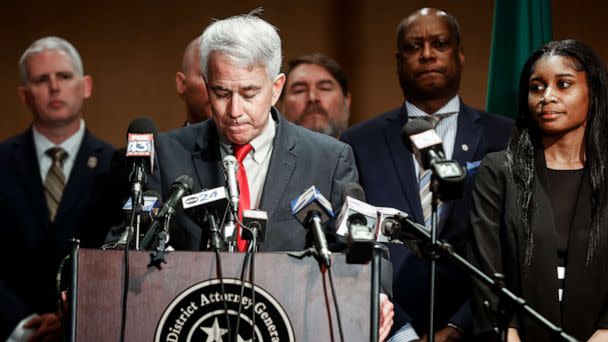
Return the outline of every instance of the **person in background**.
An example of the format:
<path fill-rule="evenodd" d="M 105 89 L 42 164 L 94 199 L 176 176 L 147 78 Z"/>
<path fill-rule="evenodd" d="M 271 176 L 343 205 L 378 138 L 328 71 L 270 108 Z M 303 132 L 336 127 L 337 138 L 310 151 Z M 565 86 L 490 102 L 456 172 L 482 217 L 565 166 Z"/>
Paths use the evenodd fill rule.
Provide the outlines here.
<path fill-rule="evenodd" d="M 176 91 L 185 103 L 187 111 L 185 125 L 192 124 L 203 121 L 211 117 L 211 108 L 205 82 L 203 78 L 201 70 L 200 47 L 200 37 L 197 37 L 188 44 L 183 55 L 181 70 L 176 73 Z"/>
<path fill-rule="evenodd" d="M 80 238 L 83 247 L 98 246 L 102 243 L 95 238 L 104 234 L 87 229 L 91 219 L 88 215 L 90 199 L 98 181 L 107 173 L 114 148 L 107 143 L 97 139 L 86 128 L 82 113 L 83 103 L 92 95 L 92 78 L 84 74 L 81 57 L 71 43 L 59 37 L 44 37 L 32 43 L 25 51 L 19 61 L 21 83 L 17 88 L 19 97 L 32 113 L 32 124 L 25 132 L 0 143 L 0 215 L 2 219 L 0 235 L 5 243 L 0 250 L 0 259 L 6 261 L 0 272 L 0 341 L 11 337 L 16 340 L 27 340 L 59 341 L 61 330 L 55 281 L 59 263 L 68 252 L 68 243 L 71 238 Z"/>
<path fill-rule="evenodd" d="M 350 113 L 351 95 L 348 88 L 348 81 L 345 73 L 337 62 L 322 53 L 316 53 L 299 57 L 288 62 L 285 88 L 282 94 L 281 107 L 283 113 L 288 120 L 308 129 L 338 138 L 343 131 L 347 129 Z"/>
<path fill-rule="evenodd" d="M 410 146 L 402 141 L 402 128 L 410 119 L 421 118 L 437 121 L 435 129 L 442 140 L 446 158 L 468 167 L 470 176 L 466 180 L 462 199 L 447 201 L 441 205 L 437 234 L 438 238 L 452 244 L 457 252 L 463 253 L 468 236 L 467 223 L 474 168 L 485 154 L 505 148 L 512 125 L 512 121 L 473 108 L 465 104 L 459 96 L 459 87 L 465 58 L 459 24 L 452 15 L 438 9 L 424 8 L 414 12 L 401 21 L 397 27 L 395 56 L 398 76 L 404 98 L 402 106 L 353 127 L 342 134 L 341 139 L 353 148 L 360 179 L 369 203 L 376 206 L 397 208 L 411 216 L 417 222 L 430 228 L 431 208 L 429 186 L 425 187 L 431 175 L 421 168 Z M 389 244 L 394 279 L 395 333 L 390 340 L 400 342 L 428 338 L 429 322 L 429 262 L 401 245 Z M 468 276 L 452 263 L 439 262 L 435 304 L 435 341 L 463 340 L 470 329 L 472 321 L 469 302 L 470 284 Z"/>
<path fill-rule="evenodd" d="M 469 258 L 487 274 L 503 273 L 506 287 L 524 298 L 528 305 L 581 341 L 608 341 L 608 210 L 606 170 L 608 163 L 608 73 L 601 59 L 591 48 L 575 39 L 549 42 L 529 56 L 522 70 L 519 89 L 519 111 L 507 150 L 487 155 L 479 168 L 473 195 L 473 207 L 470 217 L 472 234 L 469 249 Z M 476 283 L 472 300 L 476 333 L 490 335 L 497 326 L 496 311 L 499 299 L 484 285 Z M 522 311 L 509 318 L 508 341 L 554 341 L 558 339 Z"/>

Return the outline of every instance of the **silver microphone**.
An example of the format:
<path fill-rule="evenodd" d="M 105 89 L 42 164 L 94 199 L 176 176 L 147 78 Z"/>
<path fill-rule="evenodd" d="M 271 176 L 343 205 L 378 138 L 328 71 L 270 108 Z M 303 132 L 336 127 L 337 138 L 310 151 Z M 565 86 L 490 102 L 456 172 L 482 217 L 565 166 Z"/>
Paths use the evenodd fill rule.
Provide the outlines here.
<path fill-rule="evenodd" d="M 223 160 L 223 170 L 225 177 L 226 181 L 226 185 L 230 201 L 230 208 L 234 213 L 238 213 L 239 201 L 239 190 L 237 181 L 238 163 L 236 158 L 231 155 L 227 155 Z"/>

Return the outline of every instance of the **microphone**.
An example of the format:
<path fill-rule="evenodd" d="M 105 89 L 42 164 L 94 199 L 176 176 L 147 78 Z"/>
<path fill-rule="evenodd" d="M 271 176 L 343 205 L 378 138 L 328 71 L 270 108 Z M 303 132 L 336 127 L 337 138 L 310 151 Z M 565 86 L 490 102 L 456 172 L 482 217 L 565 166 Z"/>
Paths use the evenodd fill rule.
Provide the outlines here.
<path fill-rule="evenodd" d="M 461 198 L 464 188 L 464 181 L 466 177 L 466 169 L 459 165 L 458 161 L 450 160 L 446 160 L 442 144 L 442 140 L 434 129 L 433 124 L 426 120 L 419 118 L 408 120 L 402 130 L 402 139 L 405 144 L 411 146 L 414 154 L 420 162 L 422 168 L 427 169 L 431 168 L 433 172 L 433 179 L 438 181 L 438 198 L 444 201 Z"/>
<path fill-rule="evenodd" d="M 158 230 L 162 228 L 159 223 L 160 219 L 166 223 L 175 213 L 176 209 L 184 195 L 190 195 L 193 184 L 193 180 L 190 176 L 182 175 L 177 178 L 172 184 L 168 199 L 165 202 L 157 216 L 157 220 L 153 222 L 143 239 L 140 245 L 141 250 L 150 248 L 154 238 L 158 235 Z"/>
<path fill-rule="evenodd" d="M 442 144 L 442 140 L 435 130 L 433 125 L 428 121 L 421 118 L 415 118 L 409 120 L 403 127 L 401 136 L 404 143 L 407 146 L 411 145 L 420 162 L 423 169 L 429 169 L 432 164 L 439 160 L 445 160 L 445 156 Z"/>
<path fill-rule="evenodd" d="M 220 250 L 223 244 L 223 240 L 220 233 L 218 223 L 218 218 L 223 217 L 228 207 L 229 200 L 227 192 L 225 187 L 218 187 L 210 190 L 204 190 L 198 193 L 183 197 L 182 202 L 185 215 L 191 219 L 201 227 L 208 225 L 211 231 L 211 235 L 207 247 Z"/>
<path fill-rule="evenodd" d="M 408 214 L 404 212 L 394 208 L 386 207 L 377 207 L 377 223 L 375 231 L 376 240 L 379 242 L 390 242 L 388 236 L 383 233 L 382 229 L 382 225 L 385 220 L 392 217 L 397 216 L 407 216 Z"/>
<path fill-rule="evenodd" d="M 132 199 L 128 198 L 122 208 L 125 215 L 124 221 L 118 225 L 110 228 L 106 236 L 102 249 L 113 249 L 126 244 L 127 238 L 129 233 L 127 228 L 130 221 L 132 208 Z M 145 227 L 149 227 L 157 216 L 162 204 L 161 196 L 156 192 L 151 190 L 146 190 L 143 195 L 143 199 L 144 203 L 141 209 L 141 224 Z"/>
<path fill-rule="evenodd" d="M 154 156 L 154 142 L 157 132 L 156 124 L 148 117 L 141 117 L 132 121 L 128 127 L 127 136 L 127 143 L 126 156 L 132 167 L 132 171 L 136 168 L 141 168 L 145 174 L 151 174 L 153 170 Z"/>
<path fill-rule="evenodd" d="M 131 171 L 129 176 L 131 185 L 131 196 L 138 206 L 141 202 L 142 184 L 146 182 L 146 175 L 152 173 L 154 160 L 154 142 L 157 132 L 156 124 L 149 118 L 143 116 L 132 121 L 128 127 L 127 134 L 127 146 L 126 151 L 127 163 L 130 167 Z"/>
<path fill-rule="evenodd" d="M 330 254 L 324 232 L 321 224 L 326 222 L 330 218 L 334 217 L 333 210 L 329 201 L 319 192 L 314 185 L 309 188 L 301 195 L 294 199 L 291 203 L 292 214 L 306 227 L 311 227 L 313 233 L 315 250 L 320 261 L 327 267 L 331 266 Z"/>
<path fill-rule="evenodd" d="M 230 207 L 233 213 L 238 213 L 239 201 L 239 190 L 237 181 L 236 176 L 238 169 L 238 163 L 236 158 L 231 155 L 227 155 L 223 160 L 223 171 L 225 176 L 226 182 L 226 186 L 230 199 Z"/>
<path fill-rule="evenodd" d="M 159 215 L 159 211 L 162 205 L 161 196 L 156 192 L 152 190 L 148 190 L 143 193 L 143 201 L 144 203 L 141 209 L 142 215 L 141 219 L 144 224 L 153 222 L 152 221 Z M 131 216 L 132 206 L 132 199 L 128 198 L 122 208 L 122 209 L 125 214 L 125 220 L 129 220 Z"/>
<path fill-rule="evenodd" d="M 390 242 L 398 241 L 413 251 L 416 256 L 425 257 L 424 249 L 426 243 L 431 241 L 431 234 L 426 227 L 416 222 L 405 213 L 401 212 L 399 214 L 390 216 L 383 220 L 380 226 L 382 233 L 388 238 Z"/>
<path fill-rule="evenodd" d="M 337 235 L 347 236 L 347 263 L 364 263 L 371 260 L 373 253 L 374 235 L 377 219 L 376 207 L 365 203 L 365 197 L 363 188 L 358 183 L 347 183 L 342 191 L 343 205 L 337 220 L 338 224 Z"/>
<path fill-rule="evenodd" d="M 243 229 L 241 233 L 242 238 L 249 241 L 253 239 L 252 232 L 249 230 L 251 229 L 255 229 L 257 233 L 256 239 L 257 243 L 261 243 L 265 241 L 266 229 L 268 218 L 267 212 L 263 210 L 255 209 L 243 211 L 243 216 L 242 221 L 244 226 L 249 227 L 250 229 Z"/>

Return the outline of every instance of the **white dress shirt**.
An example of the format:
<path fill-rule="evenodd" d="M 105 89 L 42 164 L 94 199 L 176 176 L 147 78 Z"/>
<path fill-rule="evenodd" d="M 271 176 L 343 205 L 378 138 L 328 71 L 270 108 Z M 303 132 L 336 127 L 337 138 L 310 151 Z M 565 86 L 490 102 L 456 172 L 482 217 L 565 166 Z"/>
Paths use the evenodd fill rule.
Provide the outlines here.
<path fill-rule="evenodd" d="M 60 144 L 57 145 L 52 142 L 32 125 L 33 136 L 40 173 L 43 184 L 44 184 L 47 174 L 52 164 L 52 158 L 45 153 L 49 148 L 58 147 L 63 148 L 67 154 L 63 164 L 63 173 L 65 177 L 65 184 L 67 184 L 71 170 L 72 170 L 76 157 L 85 133 L 85 124 L 83 118 L 80 121 L 80 127 L 78 131 L 70 137 Z"/>
<path fill-rule="evenodd" d="M 253 148 L 245 158 L 243 162 L 248 181 L 250 200 L 250 209 L 255 209 L 259 208 L 260 203 L 263 190 L 273 149 L 273 141 L 276 134 L 276 123 L 269 113 L 268 123 L 260 135 L 253 139 L 250 143 Z M 223 135 L 221 132 L 218 132 L 220 137 L 220 144 L 222 159 L 227 155 L 232 155 L 232 146 Z"/>
<path fill-rule="evenodd" d="M 443 147 L 446 159 L 452 159 L 455 143 L 456 135 L 458 127 L 458 114 L 460 110 L 460 97 L 457 95 L 449 101 L 435 113 L 427 113 L 417 107 L 411 103 L 407 101 L 405 103 L 408 117 L 412 118 L 421 117 L 438 114 L 453 114 L 439 121 L 435 129 L 438 134 L 441 138 L 443 142 Z M 414 158 L 416 173 L 420 175 L 420 166 L 416 158 Z"/>

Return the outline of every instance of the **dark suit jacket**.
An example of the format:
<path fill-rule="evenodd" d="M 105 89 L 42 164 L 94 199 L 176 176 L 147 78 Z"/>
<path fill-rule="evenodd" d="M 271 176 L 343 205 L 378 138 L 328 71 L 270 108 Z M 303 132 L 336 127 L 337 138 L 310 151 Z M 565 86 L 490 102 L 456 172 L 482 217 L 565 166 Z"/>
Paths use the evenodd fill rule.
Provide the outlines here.
<path fill-rule="evenodd" d="M 367 201 L 372 205 L 397 208 L 409 214 L 419 223 L 423 223 L 423 215 L 419 195 L 418 182 L 411 151 L 401 140 L 401 130 L 407 121 L 405 105 L 355 126 L 343 133 L 341 139 L 352 146 L 360 178 L 360 182 L 366 193 Z M 401 245 L 389 244 L 394 278 L 393 286 L 396 317 L 393 330 L 398 330 L 404 323 L 411 323 L 421 336 L 428 331 L 429 274 L 428 263 Z M 479 161 L 486 153 L 503 149 L 506 145 L 512 124 L 511 120 L 495 116 L 472 108 L 461 103 L 461 108 L 458 118 L 458 129 L 456 137 L 453 158 L 464 166 L 467 161 Z M 470 307 L 463 304 L 467 301 L 469 285 L 467 277 L 453 265 L 445 264 L 439 270 L 435 316 L 436 328 L 443 328 L 449 321 L 466 330 L 470 325 L 471 320 Z M 446 202 L 438 232 L 438 237 L 453 244 L 458 252 L 463 252 L 466 236 L 467 218 L 473 177 L 467 177 L 463 199 Z"/>
<path fill-rule="evenodd" d="M 89 199 L 99 179 L 107 172 L 114 148 L 86 132 L 84 136 L 60 204 L 54 224 L 50 222 L 31 129 L 0 144 L 0 216 L 3 220 L 0 224 L 0 233 L 3 243 L 0 254 L 3 265 L 0 269 L 0 340 L 4 340 L 20 320 L 34 312 L 39 313 L 56 312 L 58 297 L 56 293 L 55 278 L 60 260 L 68 253 L 68 240 L 73 237 L 80 238 L 84 246 L 99 246 L 102 241 L 95 241 L 94 237 L 101 235 L 88 230 Z M 96 208 L 98 216 L 103 208 Z M 94 158 L 97 162 L 92 168 Z"/>
<path fill-rule="evenodd" d="M 345 184 L 359 181 L 351 148 L 347 145 L 333 138 L 311 131 L 288 122 L 273 107 L 272 116 L 278 124 L 268 171 L 261 198 L 260 209 L 267 211 L 269 217 L 266 232 L 266 241 L 260 245 L 260 251 L 284 251 L 303 250 L 306 245 L 306 230 L 291 213 L 290 202 L 301 194 L 311 185 L 315 185 L 332 204 L 334 211 L 340 209 L 342 188 Z M 194 180 L 193 193 L 206 189 L 211 189 L 225 184 L 217 130 L 214 120 L 206 121 L 165 133 L 159 134 L 156 142 L 157 160 L 157 169 L 149 180 L 149 187 L 161 193 L 164 199 L 168 194 L 172 183 L 181 175 L 190 175 Z M 206 244 L 208 231 L 199 227 L 179 210 L 176 216 L 178 230 L 172 231 L 170 244 L 176 249 L 199 250 Z"/>
<path fill-rule="evenodd" d="M 605 192 L 601 206 L 600 235 L 597 255 L 593 262 L 587 263 L 587 253 L 591 223 L 591 197 L 592 191 L 589 173 L 585 171 L 579 194 L 568 243 L 568 256 L 563 298 L 561 309 L 558 299 L 559 282 L 556 270 L 558 263 L 557 249 L 558 241 L 550 199 L 547 192 L 543 169 L 538 165 L 545 165 L 544 155 L 541 150 L 536 157 L 536 175 L 534 183 L 533 211 L 531 222 L 533 229 L 534 252 L 529 266 L 525 266 L 525 253 L 522 252 L 526 239 L 522 226 L 522 212 L 519 198 L 521 193 L 517 188 L 508 169 L 505 151 L 489 154 L 480 166 L 473 196 L 473 208 L 471 212 L 472 237 L 469 254 L 472 261 L 488 274 L 499 272 L 504 273 L 506 287 L 524 298 L 531 307 L 562 328 L 567 333 L 582 341 L 589 339 L 596 329 L 608 329 L 608 219 L 608 205 Z M 492 310 L 496 309 L 498 301 L 488 288 L 480 285 L 475 287 L 472 299 L 476 333 L 488 332 L 497 323 Z M 559 339 L 550 336 L 544 328 L 524 314 L 519 312 L 512 321 L 512 326 L 517 327 L 522 341 L 554 341 Z M 490 306 L 485 305 L 483 301 L 488 301 Z"/>

